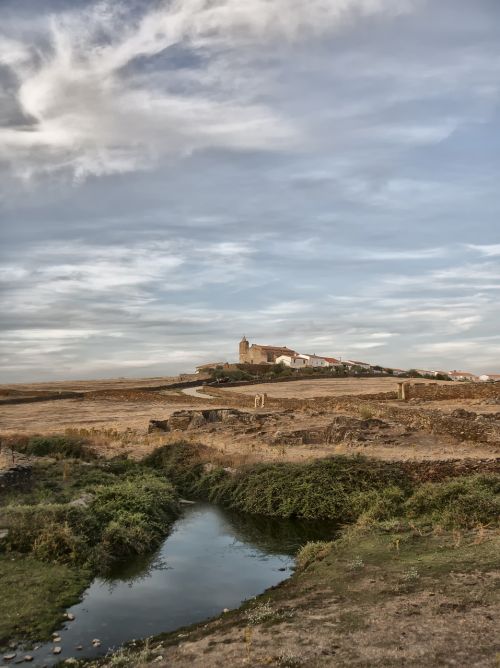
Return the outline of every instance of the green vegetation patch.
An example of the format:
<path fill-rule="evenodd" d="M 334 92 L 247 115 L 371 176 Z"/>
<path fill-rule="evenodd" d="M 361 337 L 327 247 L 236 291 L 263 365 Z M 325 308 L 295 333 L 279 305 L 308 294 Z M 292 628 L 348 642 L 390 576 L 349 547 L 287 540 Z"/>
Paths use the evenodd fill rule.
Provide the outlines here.
<path fill-rule="evenodd" d="M 365 524 L 408 521 L 421 526 L 439 526 L 445 528 L 470 528 L 480 525 L 497 525 L 500 515 L 500 475 L 478 475 L 453 478 L 443 482 L 418 485 L 395 463 L 378 461 L 360 456 L 336 456 L 305 464 L 283 463 L 259 464 L 243 468 L 237 473 L 202 463 L 203 452 L 190 444 L 180 443 L 159 448 L 146 459 L 145 463 L 164 472 L 183 494 L 221 504 L 244 512 L 282 518 L 297 517 L 312 519 L 329 519 L 346 525 L 359 521 Z"/>
<path fill-rule="evenodd" d="M 457 478 L 441 483 L 429 483 L 419 486 L 414 493 L 404 504 L 404 509 L 409 518 L 415 518 L 433 525 L 441 525 L 446 528 L 464 527 L 469 528 L 479 525 L 497 525 L 500 518 L 500 476 L 492 474 L 488 475 L 479 475 Z"/>
<path fill-rule="evenodd" d="M 0 555 L 1 588 L 0 605 L 0 646 L 5 644 L 9 639 L 15 637 L 24 641 L 47 640 L 51 632 L 63 619 L 63 611 L 77 602 L 83 589 L 89 584 L 91 577 L 88 571 L 67 566 L 44 563 L 29 556 L 11 555 Z"/>
<path fill-rule="evenodd" d="M 18 451 L 28 455 L 40 457 L 49 456 L 60 458 L 76 458 L 84 460 L 91 460 L 96 458 L 96 455 L 88 441 L 81 437 L 70 435 L 36 435 L 31 437 L 21 436 L 14 439 L 10 439 L 10 445 Z"/>
<path fill-rule="evenodd" d="M 363 495 L 368 495 L 371 500 L 374 494 L 380 494 L 380 505 L 395 504 L 394 500 L 403 501 L 412 491 L 410 478 L 397 465 L 372 460 L 360 456 L 352 457 L 337 456 L 305 464 L 283 463 L 253 465 L 233 474 L 223 469 L 203 466 L 191 444 L 167 445 L 157 450 L 145 461 L 152 466 L 162 468 L 182 493 L 212 501 L 240 511 L 276 517 L 298 517 L 310 519 L 328 519 L 340 522 L 354 522 L 364 509 Z M 386 488 L 391 488 L 391 500 L 383 498 Z"/>
<path fill-rule="evenodd" d="M 114 562 L 132 554 L 143 554 L 154 548 L 166 534 L 178 511 L 176 492 L 162 474 L 136 464 L 119 463 L 100 467 L 66 463 L 35 466 L 35 489 L 23 496 L 22 491 L 8 497 L 0 508 L 0 528 L 6 528 L 8 533 L 1 543 L 5 551 L 30 554 L 42 561 L 84 565 L 96 571 L 105 571 Z"/>

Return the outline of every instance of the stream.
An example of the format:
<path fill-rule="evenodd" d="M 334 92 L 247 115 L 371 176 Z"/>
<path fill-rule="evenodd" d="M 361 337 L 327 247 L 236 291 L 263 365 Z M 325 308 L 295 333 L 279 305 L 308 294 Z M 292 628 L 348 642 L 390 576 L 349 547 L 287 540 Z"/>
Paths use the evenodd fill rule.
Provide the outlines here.
<path fill-rule="evenodd" d="M 226 608 L 236 608 L 245 600 L 255 596 L 290 576 L 298 548 L 309 540 L 332 539 L 336 530 L 325 523 L 263 518 L 235 513 L 210 504 L 197 503 L 184 507 L 183 513 L 173 526 L 171 532 L 157 551 L 147 557 L 136 557 L 117 567 L 107 578 L 96 578 L 83 595 L 81 602 L 67 610 L 76 618 L 59 629 L 60 642 L 47 643 L 29 652 L 34 658 L 33 666 L 49 666 L 70 657 L 81 658 L 97 657 L 134 639 L 138 639 L 168 631 L 218 615 Z M 63 649 L 57 657 L 52 652 L 55 644 Z M 93 639 L 101 641 L 98 647 L 93 646 Z"/>

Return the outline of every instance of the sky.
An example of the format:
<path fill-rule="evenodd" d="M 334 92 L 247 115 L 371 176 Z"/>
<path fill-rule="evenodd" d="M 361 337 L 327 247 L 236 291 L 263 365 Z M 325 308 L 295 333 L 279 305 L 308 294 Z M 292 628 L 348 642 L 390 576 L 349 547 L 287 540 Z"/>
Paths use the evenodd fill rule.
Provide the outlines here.
<path fill-rule="evenodd" d="M 500 372 L 500 3 L 496 0 L 172 0 L 162 1 L 0 0 L 0 379 L 4 382 L 127 376 L 155 376 L 191 371 L 203 361 L 236 360 L 238 340 L 245 334 L 251 342 L 288 346 L 296 350 L 404 368 Z"/>

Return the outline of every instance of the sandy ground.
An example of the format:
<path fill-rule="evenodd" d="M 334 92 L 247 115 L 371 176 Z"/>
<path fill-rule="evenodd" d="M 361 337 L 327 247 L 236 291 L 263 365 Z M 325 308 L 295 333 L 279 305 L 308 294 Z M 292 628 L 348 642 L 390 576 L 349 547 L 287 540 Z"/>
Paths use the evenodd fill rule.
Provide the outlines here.
<path fill-rule="evenodd" d="M 254 396 L 257 393 L 267 393 L 269 397 L 284 398 L 309 398 L 319 396 L 335 396 L 369 394 L 373 393 L 397 391 L 397 379 L 384 377 L 382 378 L 334 378 L 316 379 L 278 383 L 269 383 L 228 388 L 232 392 Z M 424 379 L 412 379 L 412 383 L 422 382 L 427 383 L 432 382 Z"/>

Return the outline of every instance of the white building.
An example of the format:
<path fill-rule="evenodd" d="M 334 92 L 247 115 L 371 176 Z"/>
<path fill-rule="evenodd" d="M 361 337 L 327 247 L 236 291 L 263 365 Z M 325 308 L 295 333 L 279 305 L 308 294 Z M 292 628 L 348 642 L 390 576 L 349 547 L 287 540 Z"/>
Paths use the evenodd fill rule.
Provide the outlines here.
<path fill-rule="evenodd" d="M 326 358 L 322 357 L 313 354 L 311 355 L 303 355 L 303 357 L 307 358 L 307 366 L 311 368 L 326 368 L 330 366 Z"/>
<path fill-rule="evenodd" d="M 486 382 L 490 381 L 491 382 L 499 382 L 500 380 L 500 374 L 484 374 L 479 377 L 480 382 L 481 381 Z"/>
<path fill-rule="evenodd" d="M 349 367 L 357 366 L 362 368 L 363 369 L 367 370 L 371 369 L 371 365 L 368 363 L 352 360 L 348 360 L 344 363 Z"/>
<path fill-rule="evenodd" d="M 291 368 L 296 369 L 302 369 L 308 367 L 308 356 L 299 354 L 295 355 L 282 355 L 276 358 L 276 365 L 281 363 Z"/>
<path fill-rule="evenodd" d="M 451 379 L 455 381 L 477 381 L 478 377 L 474 374 L 464 371 L 458 371 L 454 370 L 448 374 Z"/>

